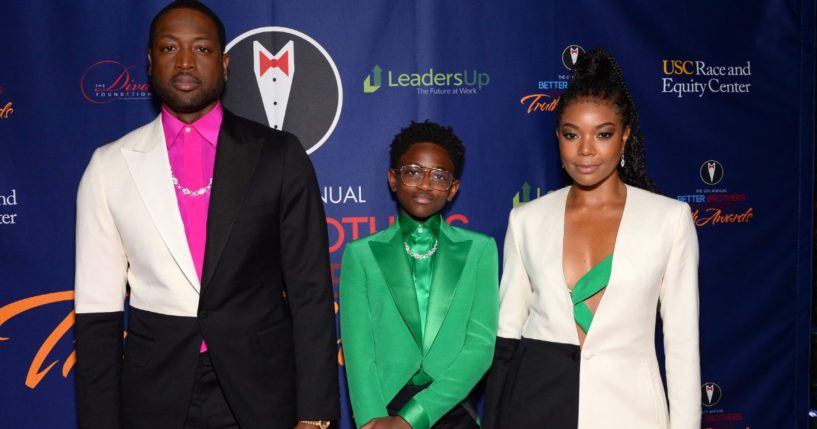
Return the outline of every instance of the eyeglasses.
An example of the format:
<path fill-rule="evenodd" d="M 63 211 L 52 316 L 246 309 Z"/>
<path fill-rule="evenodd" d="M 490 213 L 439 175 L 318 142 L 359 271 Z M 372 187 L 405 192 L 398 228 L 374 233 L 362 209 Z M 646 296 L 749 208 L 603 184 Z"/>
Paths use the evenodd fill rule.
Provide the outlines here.
<path fill-rule="evenodd" d="M 410 164 L 412 165 L 405 165 L 393 170 L 398 173 L 401 181 L 405 186 L 415 187 L 421 185 L 427 173 L 429 177 L 429 184 L 432 189 L 442 191 L 448 191 L 452 185 L 454 179 L 452 173 L 444 169 L 422 167 L 418 165 Z"/>

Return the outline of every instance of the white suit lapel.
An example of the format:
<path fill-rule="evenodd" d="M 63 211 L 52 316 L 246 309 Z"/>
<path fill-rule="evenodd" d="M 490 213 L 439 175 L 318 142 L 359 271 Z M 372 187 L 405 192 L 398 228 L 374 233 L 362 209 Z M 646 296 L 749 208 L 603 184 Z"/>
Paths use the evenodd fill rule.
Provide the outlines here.
<path fill-rule="evenodd" d="M 592 326 L 585 338 L 584 347 L 595 342 L 594 337 L 610 337 L 610 333 L 604 333 L 607 322 L 606 313 L 635 311 L 634 309 L 620 308 L 616 304 L 618 292 L 628 293 L 626 285 L 620 285 L 622 277 L 633 277 L 622 274 L 622 270 L 632 265 L 631 259 L 633 254 L 639 255 L 638 248 L 633 251 L 632 247 L 638 245 L 638 240 L 633 240 L 637 235 L 639 205 L 641 201 L 637 190 L 627 184 L 627 195 L 614 246 L 612 266 L 609 281 L 599 305 L 594 314 Z M 613 315 L 612 318 L 624 317 L 621 315 Z M 648 261 L 641 261 L 642 264 Z"/>
<path fill-rule="evenodd" d="M 544 241 L 551 247 L 543 255 L 554 255 L 542 263 L 549 267 L 544 272 L 554 277 L 548 279 L 547 284 L 552 284 L 557 290 L 554 291 L 555 295 L 559 301 L 565 304 L 559 307 L 564 311 L 561 318 L 570 333 L 571 343 L 578 345 L 579 341 L 575 326 L 573 309 L 570 294 L 564 274 L 563 261 L 564 257 L 565 219 L 567 199 L 570 188 L 569 186 L 556 191 L 559 198 L 554 201 L 554 209 L 553 228 L 552 235 L 553 239 Z"/>
<path fill-rule="evenodd" d="M 160 116 L 147 126 L 144 138 L 135 140 L 121 149 L 129 170 L 143 202 L 163 240 L 173 256 L 177 265 L 182 271 L 194 289 L 198 292 L 201 287 L 189 249 L 171 178 L 170 165 Z"/>

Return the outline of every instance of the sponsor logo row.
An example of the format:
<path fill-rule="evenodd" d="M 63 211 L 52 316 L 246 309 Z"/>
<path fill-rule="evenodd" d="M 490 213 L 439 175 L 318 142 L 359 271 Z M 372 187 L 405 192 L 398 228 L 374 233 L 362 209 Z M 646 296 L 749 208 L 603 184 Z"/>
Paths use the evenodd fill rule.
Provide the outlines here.
<path fill-rule="evenodd" d="M 299 135 L 308 154 L 318 149 L 329 137 L 337 124 L 342 108 L 343 91 L 339 73 L 331 56 L 320 44 L 306 34 L 284 27 L 261 27 L 242 34 L 228 44 L 227 49 L 231 56 L 231 78 L 228 82 L 224 99 L 225 105 L 241 115 L 278 129 L 284 129 Z M 362 81 L 362 92 L 369 95 L 383 90 L 410 90 L 419 95 L 476 95 L 491 84 L 491 73 L 477 68 L 466 68 L 458 70 L 442 70 L 431 67 L 423 70 L 398 70 L 375 64 Z M 661 92 L 681 98 L 687 95 L 750 93 L 751 60 L 744 64 L 718 65 L 699 60 L 661 59 Z M 105 104 L 120 100 L 144 100 L 153 97 L 150 84 L 144 72 L 137 72 L 134 67 L 114 60 L 101 60 L 89 66 L 80 78 L 83 98 L 94 104 Z M 534 91 L 518 97 L 518 103 L 526 114 L 555 111 L 561 95 L 567 88 L 569 76 L 584 51 L 581 46 L 573 44 L 565 47 L 557 58 L 566 71 L 553 77 L 536 81 Z M 307 118 L 303 115 L 286 116 L 288 112 L 307 105 L 314 114 Z M 13 111 L 10 101 L 4 111 L 0 109 L 0 118 L 6 117 Z M 293 79 L 297 69 L 298 79 Z"/>

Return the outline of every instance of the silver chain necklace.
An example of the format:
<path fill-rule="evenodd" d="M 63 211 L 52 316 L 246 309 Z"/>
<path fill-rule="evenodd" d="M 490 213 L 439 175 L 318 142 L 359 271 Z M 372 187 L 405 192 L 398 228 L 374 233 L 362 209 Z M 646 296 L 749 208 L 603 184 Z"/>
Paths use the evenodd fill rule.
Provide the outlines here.
<path fill-rule="evenodd" d="M 213 179 L 211 177 L 207 185 L 200 188 L 194 191 L 180 185 L 178 179 L 171 173 L 172 182 L 175 188 L 179 190 L 183 195 L 187 196 L 191 196 L 195 197 L 200 196 L 206 193 L 211 190 Z"/>
<path fill-rule="evenodd" d="M 412 251 L 408 243 L 404 241 L 404 246 L 407 254 L 418 260 L 428 259 L 436 253 L 438 246 L 438 240 L 435 240 L 432 248 L 424 254 L 420 254 Z"/>

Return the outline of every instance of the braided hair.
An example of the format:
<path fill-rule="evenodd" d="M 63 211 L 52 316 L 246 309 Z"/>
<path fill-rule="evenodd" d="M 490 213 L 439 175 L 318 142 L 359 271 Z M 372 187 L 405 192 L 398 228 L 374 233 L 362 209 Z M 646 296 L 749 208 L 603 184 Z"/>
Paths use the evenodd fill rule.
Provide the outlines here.
<path fill-rule="evenodd" d="M 623 152 L 624 167 L 617 166 L 618 174 L 624 183 L 657 193 L 657 187 L 648 174 L 643 145 L 644 138 L 639 123 L 639 118 L 635 103 L 625 82 L 621 68 L 612 55 L 603 48 L 595 48 L 585 52 L 577 61 L 574 73 L 570 78 L 567 90 L 562 94 L 555 111 L 557 116 L 557 126 L 561 121 L 565 108 L 581 98 L 594 98 L 610 102 L 621 117 L 625 128 L 630 128 L 630 135 Z"/>

